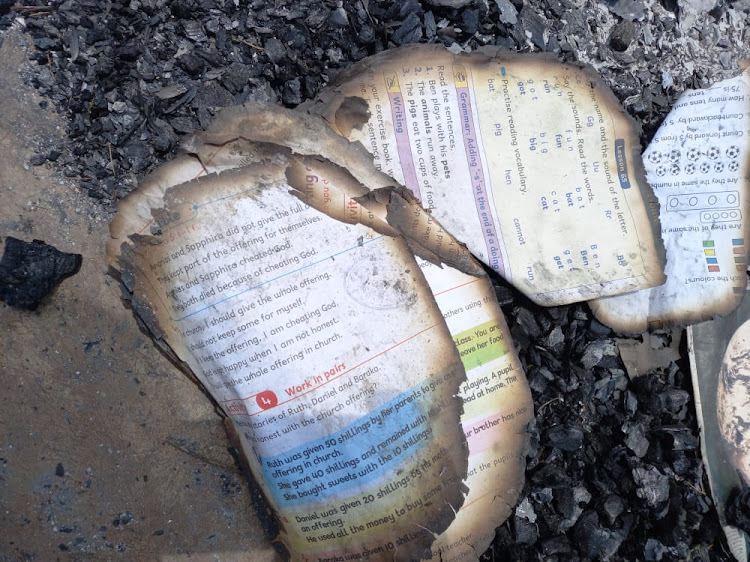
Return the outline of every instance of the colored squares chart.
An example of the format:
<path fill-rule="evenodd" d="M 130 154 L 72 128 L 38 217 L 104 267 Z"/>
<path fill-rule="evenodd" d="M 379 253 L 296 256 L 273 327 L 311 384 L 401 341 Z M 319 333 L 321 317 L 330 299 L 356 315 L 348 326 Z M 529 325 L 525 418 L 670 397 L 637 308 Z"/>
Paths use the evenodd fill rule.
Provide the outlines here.
<path fill-rule="evenodd" d="M 703 242 L 703 249 L 705 257 L 709 272 L 719 272 L 720 270 L 716 256 L 715 243 L 713 240 L 707 240 Z"/>
<path fill-rule="evenodd" d="M 742 238 L 732 239 L 733 254 L 736 270 L 739 272 L 743 272 L 746 267 L 746 255 L 744 245 L 744 239 Z"/>
<path fill-rule="evenodd" d="M 703 251 L 709 272 L 720 272 L 720 267 L 716 255 L 715 240 L 707 240 L 703 242 Z M 744 245 L 744 238 L 734 238 L 732 241 L 732 250 L 735 266 L 737 271 L 744 271 L 746 266 L 745 250 Z"/>

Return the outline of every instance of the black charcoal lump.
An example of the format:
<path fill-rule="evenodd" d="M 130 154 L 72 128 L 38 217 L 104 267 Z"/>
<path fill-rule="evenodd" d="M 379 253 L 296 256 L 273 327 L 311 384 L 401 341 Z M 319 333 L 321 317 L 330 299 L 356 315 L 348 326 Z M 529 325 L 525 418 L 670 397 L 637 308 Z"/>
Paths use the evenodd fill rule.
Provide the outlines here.
<path fill-rule="evenodd" d="M 82 255 L 62 252 L 40 240 L 27 242 L 8 236 L 5 240 L 5 248 L 0 263 L 0 299 L 11 306 L 31 310 L 35 310 L 50 291 L 65 278 L 75 274 L 79 271 L 82 261 Z"/>

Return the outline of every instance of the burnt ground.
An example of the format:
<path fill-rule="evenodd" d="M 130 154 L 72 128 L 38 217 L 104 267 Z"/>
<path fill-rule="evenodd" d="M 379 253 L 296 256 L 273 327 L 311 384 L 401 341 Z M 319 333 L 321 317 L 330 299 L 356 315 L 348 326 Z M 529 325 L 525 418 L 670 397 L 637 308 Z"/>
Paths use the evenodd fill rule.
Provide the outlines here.
<path fill-rule="evenodd" d="M 417 42 L 441 43 L 453 50 L 468 50 L 484 45 L 499 45 L 518 52 L 551 52 L 563 61 L 583 61 L 598 70 L 640 127 L 644 147 L 680 93 L 736 74 L 740 58 L 750 58 L 750 0 L 530 0 L 335 1 L 141 0 L 115 2 L 104 0 L 33 1 L 23 6 L 0 0 L 0 42 L 11 26 L 23 30 L 34 45 L 19 71 L 42 97 L 38 111 L 58 113 L 65 120 L 65 136 L 37 137 L 27 167 L 41 166 L 75 183 L 104 216 L 111 216 L 118 200 L 136 187 L 142 176 L 175 154 L 181 135 L 205 126 L 220 108 L 253 99 L 269 100 L 292 107 L 315 95 L 335 74 L 364 57 L 398 45 Z M 500 529 L 486 560 L 730 560 L 710 497 L 699 450 L 699 437 L 686 358 L 641 378 L 628 378 L 611 330 L 595 321 L 585 304 L 549 309 L 534 306 L 498 280 L 497 291 L 534 392 L 536 418 L 525 488 L 514 514 Z"/>

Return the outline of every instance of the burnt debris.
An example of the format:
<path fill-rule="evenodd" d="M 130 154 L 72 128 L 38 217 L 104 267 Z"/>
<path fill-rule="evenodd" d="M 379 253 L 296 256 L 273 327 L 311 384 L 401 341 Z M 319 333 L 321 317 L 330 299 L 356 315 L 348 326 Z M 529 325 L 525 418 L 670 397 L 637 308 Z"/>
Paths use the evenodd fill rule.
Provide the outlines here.
<path fill-rule="evenodd" d="M 630 380 L 609 335 L 582 305 L 543 310 L 526 303 L 515 308 L 505 307 L 514 337 L 527 337 L 528 344 L 520 347 L 520 354 L 526 368 L 536 407 L 536 426 L 533 433 L 525 489 L 510 521 L 499 529 L 493 549 L 498 560 L 733 560 L 720 546 L 723 538 L 704 477 L 695 412 L 691 400 L 690 376 L 686 365 L 670 364 L 667 368 Z M 553 352 L 547 343 L 561 330 L 563 343 Z M 524 325 L 531 312 L 537 321 L 532 336 Z"/>
<path fill-rule="evenodd" d="M 0 31 L 17 20 L 33 39 L 32 64 L 25 70 L 28 81 L 68 118 L 67 142 L 61 147 L 40 146 L 31 163 L 38 166 L 50 161 L 95 198 L 109 205 L 135 188 L 139 177 L 175 152 L 180 135 L 205 126 L 220 108 L 254 99 L 277 101 L 291 107 L 315 95 L 332 77 L 355 61 L 389 48 L 415 42 L 439 42 L 455 51 L 496 45 L 519 52 L 546 51 L 565 61 L 584 61 L 598 70 L 628 110 L 642 124 L 644 146 L 680 92 L 689 87 L 704 87 L 731 74 L 739 59 L 748 55 L 747 9 L 719 3 L 706 17 L 694 18 L 689 5 L 665 2 L 652 5 L 637 1 L 578 2 L 571 0 L 425 2 L 347 1 L 312 2 L 308 0 L 274 3 L 216 0 L 134 0 L 130 2 L 79 0 L 0 5 Z"/>
<path fill-rule="evenodd" d="M 294 106 L 313 96 L 339 72 L 364 57 L 398 45 L 419 42 L 441 43 L 455 51 L 497 45 L 519 52 L 547 51 L 561 60 L 588 62 L 599 72 L 641 127 L 644 147 L 683 89 L 703 87 L 735 73 L 738 59 L 749 56 L 748 2 L 717 2 L 709 13 L 696 19 L 688 2 L 624 0 L 545 0 L 319 1 L 269 2 L 237 0 L 97 0 L 35 1 L 18 5 L 0 0 L 0 36 L 15 20 L 31 37 L 30 63 L 22 72 L 44 98 L 41 110 L 58 110 L 67 120 L 67 138 L 60 146 L 40 145 L 29 164 L 50 166 L 69 177 L 107 209 L 136 187 L 140 177 L 176 153 L 180 136 L 205 126 L 221 108 L 251 100 L 268 100 Z M 535 396 L 536 423 L 531 437 L 526 485 L 513 516 L 500 530 L 486 560 L 730 560 L 704 477 L 687 365 L 672 363 L 666 368 L 631 380 L 621 362 L 612 330 L 594 320 L 585 304 L 545 309 L 531 304 L 497 279 L 496 287 Z M 2 269 L 3 298 L 33 309 L 48 289 L 80 266 L 80 256 L 61 254 L 37 241 L 28 244 L 8 238 Z M 20 294 L 23 266 L 45 273 Z"/>
<path fill-rule="evenodd" d="M 28 243 L 10 236 L 5 239 L 4 252 L 0 261 L 0 299 L 10 306 L 33 310 L 37 308 L 47 294 L 64 279 L 75 274 L 79 271 L 82 261 L 82 255 L 62 252 L 38 239 Z"/>

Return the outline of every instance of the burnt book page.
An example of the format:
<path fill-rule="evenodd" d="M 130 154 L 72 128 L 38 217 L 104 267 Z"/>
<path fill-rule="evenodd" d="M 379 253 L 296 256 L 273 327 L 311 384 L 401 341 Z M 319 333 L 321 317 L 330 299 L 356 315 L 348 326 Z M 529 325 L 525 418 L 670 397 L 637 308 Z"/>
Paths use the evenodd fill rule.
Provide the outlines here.
<path fill-rule="evenodd" d="M 432 546 L 432 561 L 477 560 L 492 542 L 496 530 L 511 514 L 523 486 L 528 423 L 534 418 L 533 403 L 524 371 L 513 345 L 505 318 L 497 303 L 493 287 L 487 277 L 475 278 L 447 268 L 441 269 L 421 260 L 421 266 L 458 348 L 467 376 L 460 393 L 463 402 L 462 427 L 469 446 L 469 462 L 467 484 L 469 491 L 456 519 Z"/>
<path fill-rule="evenodd" d="M 487 276 L 473 277 L 448 267 L 438 267 L 424 260 L 417 259 L 449 328 L 467 374 L 467 379 L 459 391 L 464 404 L 461 422 L 469 447 L 468 495 L 455 520 L 432 546 L 432 559 L 445 561 L 476 559 L 489 546 L 497 527 L 505 521 L 515 503 L 524 481 L 526 426 L 533 417 L 533 405 L 523 370 L 512 343 L 507 326 Z M 378 191 L 391 182 L 390 178 L 372 179 L 378 177 L 372 171 L 360 174 L 369 184 L 369 189 L 356 180 L 349 172 L 319 156 L 289 155 L 286 177 L 296 197 L 329 216 L 351 224 L 365 224 L 380 232 L 389 232 L 390 225 L 356 202 L 372 190 Z M 191 144 L 208 172 L 240 167 L 266 149 L 277 154 L 284 153 L 284 148 L 277 145 L 260 145 L 242 138 L 237 138 L 222 145 Z M 299 139 L 282 133 L 273 140 L 288 146 L 299 147 Z M 221 133 L 221 128 L 215 125 L 210 131 Z"/>
<path fill-rule="evenodd" d="M 707 89 L 686 92 L 668 115 L 644 154 L 644 164 L 656 197 L 651 207 L 659 210 L 662 234 L 667 253 L 666 283 L 662 286 L 631 294 L 598 300 L 591 303 L 592 309 L 599 320 L 622 332 L 639 332 L 652 328 L 687 325 L 731 312 L 738 304 L 745 291 L 748 248 L 748 225 L 750 173 L 750 75 L 747 71 L 737 77 L 718 83 Z"/>
<path fill-rule="evenodd" d="M 459 354 L 427 284 L 403 239 L 385 236 L 365 226 L 344 224 L 300 202 L 286 181 L 287 158 L 283 154 L 262 162 L 248 162 L 241 168 L 169 186 L 170 180 L 157 173 L 156 184 L 147 184 L 125 200 L 112 227 L 114 260 L 130 293 L 134 312 L 150 331 L 206 389 L 236 427 L 245 458 L 280 528 L 277 539 L 296 561 L 368 557 L 374 560 L 411 560 L 429 556 L 433 542 L 450 525 L 464 502 L 467 461 L 466 439 L 460 425 L 461 399 L 457 396 L 466 376 Z M 196 170 L 196 158 L 186 157 L 171 166 L 182 178 Z M 150 218 L 144 211 L 152 203 Z"/>
<path fill-rule="evenodd" d="M 460 395 L 463 401 L 462 425 L 469 449 L 468 495 L 454 522 L 436 541 L 432 548 L 432 559 L 447 562 L 454 560 L 477 560 L 479 555 L 487 549 L 495 535 L 495 529 L 506 520 L 515 504 L 524 482 L 526 426 L 533 418 L 533 403 L 523 369 L 513 345 L 505 319 L 497 303 L 492 286 L 486 275 L 473 277 L 448 267 L 440 268 L 426 261 L 416 258 L 449 328 L 467 374 L 467 381 L 462 385 Z M 325 185 L 326 179 L 338 177 L 337 186 L 352 196 L 360 189 L 332 165 L 315 159 L 295 159 L 286 172 L 289 183 L 301 192 L 310 192 L 310 186 Z M 345 222 L 362 222 L 366 220 L 349 211 L 351 198 L 334 195 L 323 186 L 316 202 L 309 198 L 310 204 Z"/>
<path fill-rule="evenodd" d="M 638 140 L 632 123 L 612 93 L 592 70 L 539 56 L 514 54 L 495 50 L 456 55 L 438 46 L 415 45 L 385 52 L 361 61 L 337 77 L 306 110 L 323 115 L 334 129 L 372 152 L 376 166 L 408 187 L 437 220 L 470 249 L 472 253 L 540 305 L 563 304 L 655 286 L 663 282 L 663 246 L 645 204 L 650 191 L 643 174 Z"/>

